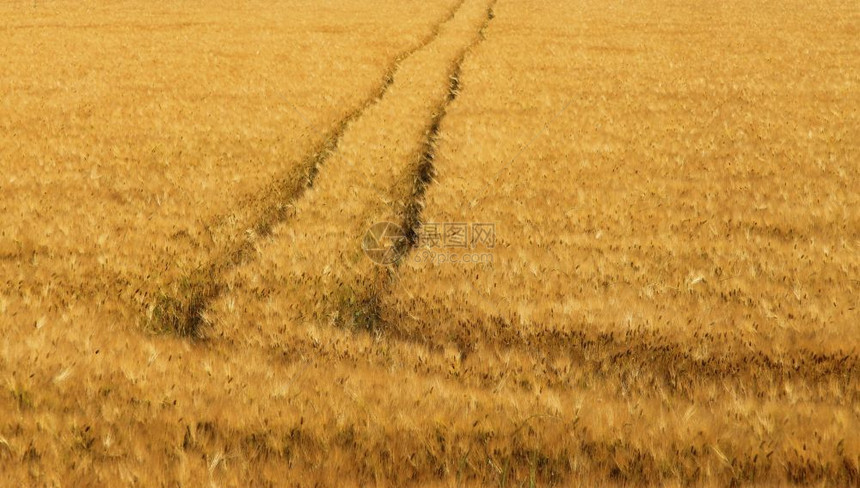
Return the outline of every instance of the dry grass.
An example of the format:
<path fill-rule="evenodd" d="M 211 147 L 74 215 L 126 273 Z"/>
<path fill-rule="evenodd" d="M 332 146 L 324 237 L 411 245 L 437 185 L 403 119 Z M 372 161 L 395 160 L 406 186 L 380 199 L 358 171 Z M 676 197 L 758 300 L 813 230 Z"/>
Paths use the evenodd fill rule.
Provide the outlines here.
<path fill-rule="evenodd" d="M 473 0 L 434 2 L 288 2 L 271 4 L 17 2 L 0 5 L 3 71 L 0 75 L 0 331 L 0 469 L 9 485 L 559 486 L 860 484 L 860 382 L 858 376 L 860 257 L 860 120 L 860 10 L 838 1 L 709 3 Z M 423 222 L 488 222 L 497 225 L 492 264 L 418 263 L 426 241 L 399 243 L 405 256 L 397 266 L 377 267 L 361 251 L 364 230 L 379 220 L 399 223 L 414 237 Z"/>

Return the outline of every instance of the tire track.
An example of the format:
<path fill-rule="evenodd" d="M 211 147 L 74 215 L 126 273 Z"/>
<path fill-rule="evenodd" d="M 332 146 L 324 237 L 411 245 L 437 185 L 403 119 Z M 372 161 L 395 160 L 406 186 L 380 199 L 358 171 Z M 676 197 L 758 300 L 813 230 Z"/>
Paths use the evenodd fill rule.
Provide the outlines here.
<path fill-rule="evenodd" d="M 203 313 L 212 301 L 220 295 L 223 290 L 222 280 L 224 273 L 250 260 L 260 239 L 270 235 L 274 226 L 287 220 L 293 211 L 293 206 L 314 183 L 321 167 L 336 150 L 348 126 L 360 117 L 370 107 L 382 99 L 393 83 L 396 74 L 402 62 L 424 48 L 438 38 L 444 25 L 452 21 L 466 0 L 459 0 L 418 44 L 397 56 L 388 67 L 379 85 L 367 99 L 338 122 L 306 158 L 295 168 L 255 196 L 245 206 L 250 214 L 250 219 L 239 219 L 238 229 L 244 230 L 244 234 L 235 235 L 224 245 L 214 250 L 206 263 L 170 282 L 155 293 L 154 302 L 148 294 L 138 291 L 138 300 L 146 311 L 144 325 L 146 329 L 162 332 L 170 332 L 185 337 L 199 338 L 204 324 Z M 236 219 L 237 213 L 219 218 L 213 225 L 217 226 Z"/>
<path fill-rule="evenodd" d="M 277 244 L 260 249 L 260 259 L 231 271 L 225 280 L 231 290 L 230 297 L 212 304 L 211 314 L 219 319 L 219 336 L 238 334 L 247 340 L 248 324 L 256 324 L 256 330 L 269 334 L 284 329 L 284 324 L 310 321 L 317 324 L 369 329 L 375 326 L 372 305 L 390 280 L 389 269 L 379 267 L 364 255 L 361 238 L 372 225 L 381 222 L 402 222 L 413 230 L 417 229 L 424 192 L 432 179 L 432 161 L 446 107 L 456 96 L 459 85 L 459 68 L 468 49 L 480 40 L 483 28 L 492 16 L 490 0 L 467 0 L 436 40 L 404 62 L 387 93 L 347 129 L 337 150 L 322 168 L 316 184 L 296 206 L 295 217 L 275 230 Z"/>
<path fill-rule="evenodd" d="M 480 28 L 476 37 L 471 44 L 462 51 L 452 67 L 449 77 L 449 84 L 447 97 L 439 107 L 436 114 L 432 120 L 422 150 L 419 162 L 413 173 L 413 184 L 411 193 L 405 203 L 401 225 L 405 232 L 405 240 L 398 251 L 398 255 L 404 256 L 411 252 L 418 243 L 418 233 L 421 223 L 421 213 L 425 204 L 425 194 L 436 173 L 434 163 L 441 130 L 442 121 L 447 115 L 448 108 L 458 96 L 461 84 L 460 79 L 463 63 L 467 54 L 478 46 L 485 38 L 485 32 L 495 15 L 494 8 L 497 0 L 493 0 L 487 9 L 486 18 Z"/>
<path fill-rule="evenodd" d="M 659 387 L 684 397 L 691 397 L 701 391 L 696 388 L 707 382 L 723 387 L 734 386 L 759 395 L 787 395 L 791 385 L 802 385 L 807 393 L 825 385 L 830 393 L 837 392 L 839 397 L 854 403 L 860 399 L 860 381 L 857 351 L 853 349 L 822 351 L 800 348 L 783 351 L 770 351 L 754 347 L 740 338 L 725 334 L 698 333 L 690 339 L 680 341 L 654 331 L 597 332 L 581 325 L 537 324 L 526 330 L 499 316 L 478 318 L 466 322 L 457 320 L 452 313 L 441 310 L 423 315 L 420 324 L 407 313 L 386 303 L 382 310 L 381 327 L 391 340 L 423 346 L 431 350 L 443 350 L 450 345 L 459 351 L 461 360 L 491 356 L 498 351 L 541 351 L 534 359 L 542 364 L 543 374 L 553 378 L 554 360 L 564 358 L 576 367 L 578 375 L 602 379 L 615 378 L 615 383 L 644 396 L 653 393 Z M 557 375 L 559 381 L 566 382 L 568 373 Z M 423 304 L 418 310 L 429 311 L 432 304 Z M 412 322 L 418 326 L 405 328 L 401 324 Z M 441 328 L 436 324 L 452 324 Z"/>
<path fill-rule="evenodd" d="M 493 0 L 486 9 L 486 16 L 474 39 L 466 47 L 461 50 L 448 72 L 449 85 L 446 97 L 435 109 L 423 142 L 417 163 L 406 171 L 399 182 L 400 189 L 395 189 L 393 193 L 403 195 L 398 199 L 400 209 L 391 220 L 397 220 L 404 237 L 393 244 L 391 253 L 397 257 L 391 269 L 375 269 L 361 292 L 354 294 L 358 299 L 339 304 L 339 316 L 351 318 L 349 325 L 373 331 L 391 328 L 384 323 L 381 301 L 397 278 L 396 267 L 412 252 L 418 243 L 418 234 L 421 224 L 421 213 L 424 207 L 425 195 L 436 174 L 434 163 L 441 132 L 441 126 L 449 107 L 459 94 L 462 65 L 468 52 L 474 49 L 485 37 L 485 31 L 494 17 L 494 7 L 497 0 Z"/>

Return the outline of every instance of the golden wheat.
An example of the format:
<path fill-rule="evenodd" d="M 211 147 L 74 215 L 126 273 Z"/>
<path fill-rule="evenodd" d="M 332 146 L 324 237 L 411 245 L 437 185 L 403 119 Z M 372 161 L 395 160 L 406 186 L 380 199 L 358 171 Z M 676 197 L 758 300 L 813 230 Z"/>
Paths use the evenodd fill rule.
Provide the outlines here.
<path fill-rule="evenodd" d="M 1 5 L 0 142 L 0 380 L 0 485 L 418 486 L 853 485 L 860 483 L 860 382 L 857 371 L 860 222 L 858 9 L 838 0 L 712 3 L 473 0 L 429 2 L 172 2 L 150 5 L 132 2 L 11 2 Z M 428 235 L 446 224 L 493 224 L 495 241 L 467 249 L 438 246 Z M 392 247 L 397 263 L 380 267 L 363 250 L 365 231 L 376 222 L 394 222 L 404 234 Z M 461 262 L 470 252 L 484 256 L 477 263 Z"/>

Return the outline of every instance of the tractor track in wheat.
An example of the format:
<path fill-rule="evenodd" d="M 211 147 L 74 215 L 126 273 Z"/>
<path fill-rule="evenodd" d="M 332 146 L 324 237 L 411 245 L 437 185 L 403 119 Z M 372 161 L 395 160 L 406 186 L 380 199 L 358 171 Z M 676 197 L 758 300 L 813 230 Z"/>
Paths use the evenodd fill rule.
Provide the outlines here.
<path fill-rule="evenodd" d="M 436 171 L 434 164 L 436 153 L 442 130 L 442 123 L 447 114 L 449 106 L 457 99 L 461 85 L 460 78 L 463 64 L 467 54 L 478 46 L 485 37 L 485 31 L 494 17 L 495 0 L 487 6 L 486 17 L 471 42 L 461 50 L 448 72 L 448 90 L 445 97 L 434 110 L 434 115 L 429 123 L 425 138 L 422 142 L 420 154 L 415 164 L 404 176 L 408 190 L 406 194 L 397 205 L 399 209 L 397 217 L 398 223 L 404 237 L 394 244 L 393 254 L 399 258 L 388 267 L 376 268 L 377 276 L 368 281 L 360 302 L 357 307 L 352 305 L 338 311 L 343 315 L 359 315 L 362 328 L 377 330 L 397 330 L 384 322 L 380 303 L 382 297 L 397 280 L 397 268 L 414 250 L 419 243 L 419 233 L 421 225 L 421 215 L 425 202 L 425 195 L 433 181 Z"/>
<path fill-rule="evenodd" d="M 240 206 L 251 211 L 252 218 L 239 228 L 246 232 L 235 235 L 224 244 L 211 249 L 209 259 L 202 265 L 181 275 L 156 292 L 154 300 L 150 296 L 137 297 L 146 309 L 145 328 L 156 331 L 171 332 L 184 337 L 200 337 L 200 330 L 204 323 L 203 313 L 212 301 L 222 293 L 221 278 L 225 272 L 246 262 L 253 256 L 258 240 L 270 235 L 273 227 L 289 218 L 294 205 L 314 183 L 320 168 L 335 151 L 348 126 L 382 98 L 391 86 L 401 63 L 439 37 L 442 26 L 451 21 L 466 1 L 459 0 L 419 43 L 396 56 L 386 70 L 378 86 L 363 103 L 351 111 L 334 126 L 299 165 L 274 181 L 265 189 L 251 196 Z M 234 214 L 216 218 L 210 227 L 235 218 Z"/>

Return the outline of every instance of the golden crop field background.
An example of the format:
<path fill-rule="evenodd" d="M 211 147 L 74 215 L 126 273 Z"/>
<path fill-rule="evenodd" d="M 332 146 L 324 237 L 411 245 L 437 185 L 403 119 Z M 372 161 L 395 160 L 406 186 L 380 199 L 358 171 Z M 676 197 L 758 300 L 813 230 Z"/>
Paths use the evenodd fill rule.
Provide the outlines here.
<path fill-rule="evenodd" d="M 491 0 L 272 2 L 172 1 L 128 2 L 14 1 L 0 4 L 0 486 L 716 486 L 860 486 L 860 310 L 860 6 L 835 0 L 772 2 Z"/>

